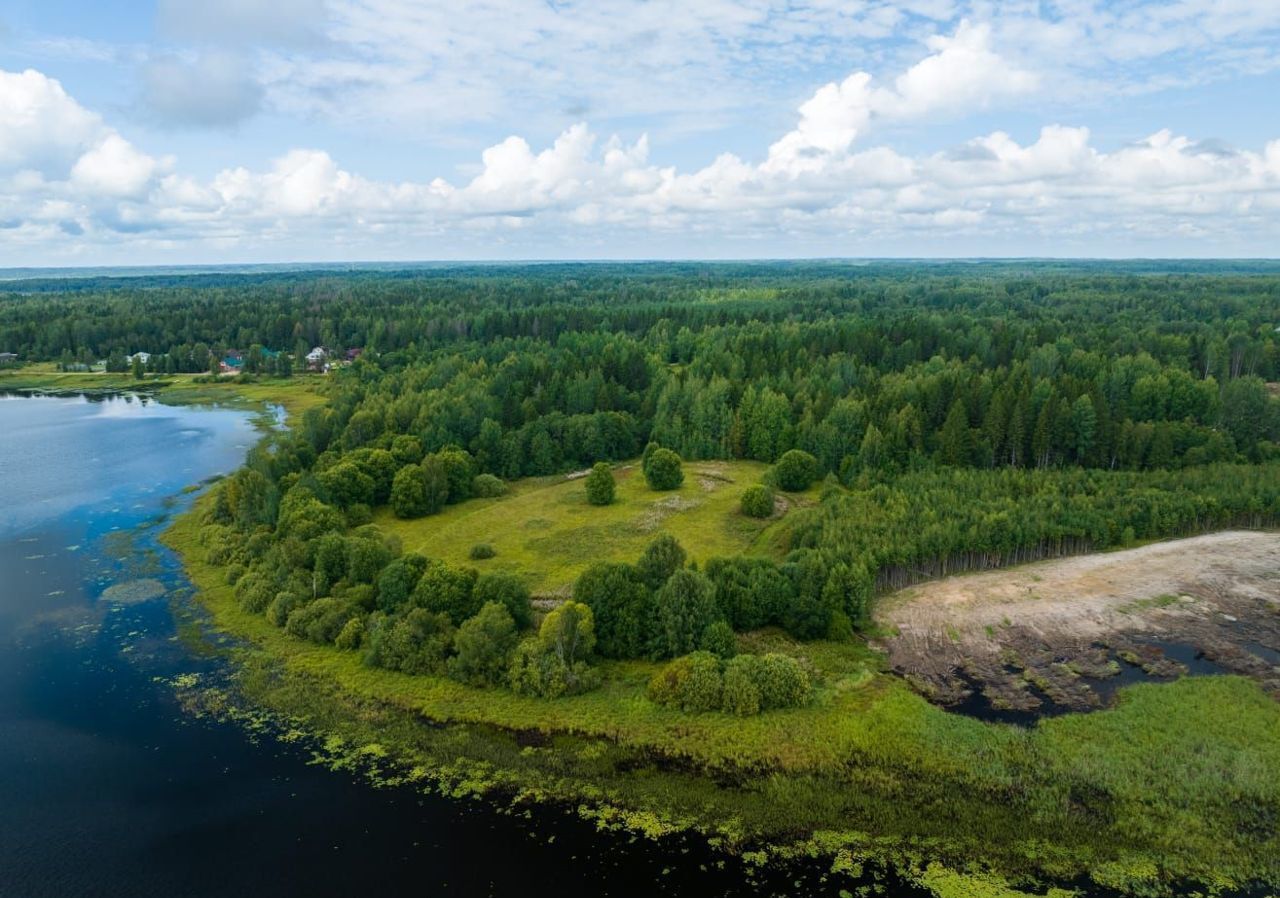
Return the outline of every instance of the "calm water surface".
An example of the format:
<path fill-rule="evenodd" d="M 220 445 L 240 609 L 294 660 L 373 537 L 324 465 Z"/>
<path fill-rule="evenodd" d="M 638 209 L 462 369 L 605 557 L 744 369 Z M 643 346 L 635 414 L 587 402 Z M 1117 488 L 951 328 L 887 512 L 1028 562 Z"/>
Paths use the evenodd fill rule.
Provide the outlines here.
<path fill-rule="evenodd" d="M 250 740 L 241 728 L 184 715 L 168 682 L 182 673 L 215 673 L 219 661 L 194 658 L 176 638 L 173 610 L 189 607 L 189 589 L 174 558 L 155 540 L 166 516 L 185 506 L 182 488 L 235 468 L 258 435 L 250 416 L 240 411 L 170 407 L 136 398 L 0 398 L 0 897 L 91 896 L 404 895 L 685 895 L 836 894 L 837 884 L 821 882 L 817 871 L 782 871 L 755 883 L 693 841 L 644 842 L 596 833 L 584 823 L 551 809 L 526 819 L 504 815 L 481 803 L 451 801 L 405 789 L 375 789 L 359 778 L 308 764 L 306 748 Z"/>

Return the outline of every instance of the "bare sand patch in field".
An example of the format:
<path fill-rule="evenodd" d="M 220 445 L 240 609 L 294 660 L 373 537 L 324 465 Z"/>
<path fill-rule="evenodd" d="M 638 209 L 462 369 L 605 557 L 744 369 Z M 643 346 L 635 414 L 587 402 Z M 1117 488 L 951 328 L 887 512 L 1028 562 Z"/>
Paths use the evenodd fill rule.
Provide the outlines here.
<path fill-rule="evenodd" d="M 1159 678 L 1185 674 L 1187 665 L 1170 656 L 1169 646 L 1186 646 L 1221 669 L 1253 677 L 1280 698 L 1280 533 L 1229 531 L 1124 550 L 1041 562 L 1008 570 L 955 576 L 907 588 L 883 600 L 876 611 L 877 622 L 894 634 L 881 640 L 893 666 L 925 693 L 946 705 L 966 700 L 976 688 L 997 708 L 1033 710 L 1047 704 L 1083 710 L 1102 704 L 1098 684 L 1120 673 L 1129 664 Z"/>

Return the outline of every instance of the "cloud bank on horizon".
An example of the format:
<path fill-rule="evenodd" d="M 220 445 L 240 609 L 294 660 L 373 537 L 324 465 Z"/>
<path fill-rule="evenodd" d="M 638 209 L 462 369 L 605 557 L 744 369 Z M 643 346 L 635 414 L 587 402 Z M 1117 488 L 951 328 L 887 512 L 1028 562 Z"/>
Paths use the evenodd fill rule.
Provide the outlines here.
<path fill-rule="evenodd" d="M 1280 69 L 1280 5 L 1237 0 L 1056 1 L 933 0 L 785 3 L 604 0 L 550 4 L 503 0 L 457 6 L 404 0 L 231 0 L 211 6 L 161 0 L 152 21 L 87 22 L 84 34 L 60 34 L 25 21 L 0 38 L 0 265 L 415 258 L 582 258 L 859 255 L 1274 255 L 1280 232 L 1280 128 L 1253 97 L 1273 97 Z M 1117 141 L 1114 134 L 1161 113 L 1180 119 Z"/>

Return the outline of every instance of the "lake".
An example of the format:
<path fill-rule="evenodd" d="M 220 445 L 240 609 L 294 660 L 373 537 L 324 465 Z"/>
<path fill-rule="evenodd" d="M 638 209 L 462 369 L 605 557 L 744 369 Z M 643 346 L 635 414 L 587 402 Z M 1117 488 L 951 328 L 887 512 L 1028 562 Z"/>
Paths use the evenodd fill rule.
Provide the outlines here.
<path fill-rule="evenodd" d="M 183 489 L 235 468 L 259 435 L 257 417 L 240 410 L 174 407 L 135 397 L 0 397 L 0 799 L 0 896 L 43 896 L 399 895 L 751 895 L 825 893 L 820 870 L 779 870 L 753 878 L 691 838 L 652 842 L 599 832 L 570 814 L 553 809 L 512 816 L 481 802 L 453 801 L 405 787 L 377 789 L 357 775 L 313 765 L 307 746 L 253 738 L 241 727 L 185 714 L 170 684 L 183 674 L 215 675 L 223 661 L 195 653 L 178 637 L 175 617 L 193 614 L 189 588 L 175 559 L 156 539 L 166 520 L 191 499 Z"/>

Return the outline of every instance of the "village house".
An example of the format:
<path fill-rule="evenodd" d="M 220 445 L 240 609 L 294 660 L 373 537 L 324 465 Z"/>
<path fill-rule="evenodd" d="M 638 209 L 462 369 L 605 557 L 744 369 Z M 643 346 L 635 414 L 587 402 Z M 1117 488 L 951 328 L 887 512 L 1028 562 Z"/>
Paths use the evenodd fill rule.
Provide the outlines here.
<path fill-rule="evenodd" d="M 243 368 L 244 361 L 242 352 L 235 350 L 228 350 L 224 355 L 219 365 L 219 370 L 223 373 L 239 373 Z"/>
<path fill-rule="evenodd" d="M 17 354 L 10 352 L 0 352 L 0 364 L 11 364 L 16 362 L 18 358 Z"/>
<path fill-rule="evenodd" d="M 324 370 L 326 360 L 329 353 L 323 346 L 316 346 L 306 356 L 307 365 L 310 370 L 317 371 Z"/>
<path fill-rule="evenodd" d="M 142 350 L 138 352 L 126 357 L 126 361 L 131 365 L 136 359 L 144 365 L 150 364 L 151 354 Z"/>

